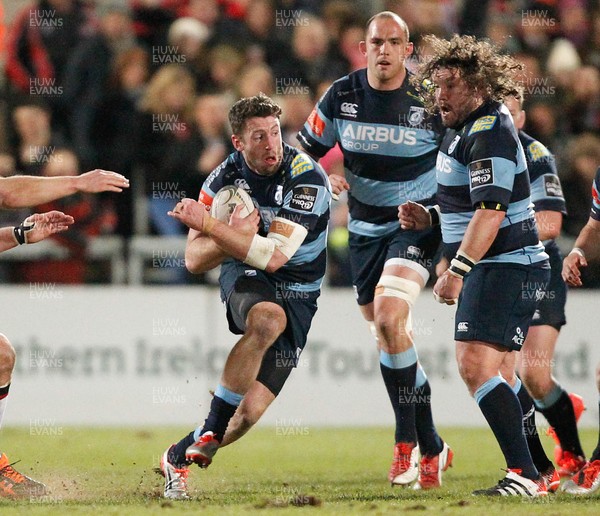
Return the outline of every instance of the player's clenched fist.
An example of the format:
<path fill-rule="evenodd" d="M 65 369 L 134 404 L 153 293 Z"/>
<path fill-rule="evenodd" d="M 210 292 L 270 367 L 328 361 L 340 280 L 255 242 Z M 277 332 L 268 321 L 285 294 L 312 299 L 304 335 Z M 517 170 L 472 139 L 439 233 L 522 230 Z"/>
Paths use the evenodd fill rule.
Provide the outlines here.
<path fill-rule="evenodd" d="M 189 198 L 184 198 L 179 202 L 178 202 L 173 210 L 168 212 L 168 215 L 178 220 L 190 228 L 202 232 L 206 232 L 208 220 L 212 218 L 208 212 L 210 208 L 202 203 Z"/>
<path fill-rule="evenodd" d="M 409 230 L 422 230 L 432 226 L 432 221 L 430 213 L 423 205 L 412 201 L 408 201 L 398 207 L 398 218 L 402 229 Z"/>

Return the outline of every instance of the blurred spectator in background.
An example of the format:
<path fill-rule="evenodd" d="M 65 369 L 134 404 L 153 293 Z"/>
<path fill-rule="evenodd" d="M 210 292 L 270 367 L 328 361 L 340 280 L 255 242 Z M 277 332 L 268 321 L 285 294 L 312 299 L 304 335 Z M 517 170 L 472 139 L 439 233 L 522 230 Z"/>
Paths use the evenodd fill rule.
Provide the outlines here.
<path fill-rule="evenodd" d="M 232 46 L 228 45 L 218 45 L 209 52 L 209 81 L 208 91 L 224 93 L 234 95 L 235 90 L 235 86 L 244 63 L 244 58 L 243 54 Z"/>
<path fill-rule="evenodd" d="M 569 214 L 563 225 L 565 232 L 573 237 L 577 236 L 587 222 L 591 205 L 591 195 L 589 186 L 595 177 L 595 173 L 600 165 L 600 137 L 587 132 L 572 140 L 567 148 L 564 168 L 567 172 L 562 180 L 564 194 Z"/>
<path fill-rule="evenodd" d="M 69 122 L 69 135 L 84 169 L 93 168 L 98 157 L 92 139 L 92 126 L 106 89 L 114 57 L 119 52 L 133 46 L 135 42 L 129 12 L 122 4 L 109 3 L 103 5 L 100 9 L 98 33 L 92 37 L 80 42 L 71 54 L 64 80 L 64 100 Z"/>
<path fill-rule="evenodd" d="M 197 146 L 197 151 L 194 157 L 195 170 L 191 175 L 192 189 L 189 196 L 197 199 L 202 184 L 211 171 L 215 168 L 234 150 L 230 138 L 231 131 L 227 117 L 230 101 L 226 96 L 218 94 L 201 95 L 196 102 L 194 114 L 194 140 Z"/>
<path fill-rule="evenodd" d="M 98 156 L 97 167 L 109 170 L 117 170 L 127 177 L 133 177 L 133 168 L 139 159 L 142 136 L 138 116 L 137 106 L 144 92 L 149 76 L 149 55 L 142 47 L 133 47 L 118 54 L 112 64 L 112 68 L 104 95 L 97 110 L 92 129 L 92 139 Z M 128 189 L 122 192 L 115 206 L 118 220 L 117 231 L 120 235 L 128 236 L 132 234 L 133 218 L 132 191 Z"/>
<path fill-rule="evenodd" d="M 51 129 L 51 112 L 48 106 L 37 99 L 26 97 L 13 108 L 12 119 L 15 131 L 14 140 L 14 156 L 16 160 L 16 168 L 20 173 L 30 175 L 40 175 L 42 167 L 48 162 L 49 157 L 57 147 L 66 145 L 66 139 L 59 133 Z"/>
<path fill-rule="evenodd" d="M 168 47 L 156 47 L 152 49 L 152 65 L 158 67 L 168 63 L 180 63 L 187 67 L 194 76 L 197 90 L 202 91 L 208 88 L 208 67 L 207 50 L 205 45 L 210 36 L 210 31 L 207 26 L 193 17 L 178 18 L 170 27 L 168 34 Z"/>
<path fill-rule="evenodd" d="M 67 70 L 67 62 L 71 52 L 84 37 L 93 34 L 93 11 L 89 5 L 79 0 L 39 0 L 22 9 L 17 15 L 10 26 L 7 41 L 6 76 L 8 80 L 9 93 L 14 94 L 43 96 L 52 108 L 55 127 L 62 128 L 67 124 L 61 108 L 61 98 L 64 76 Z"/>
<path fill-rule="evenodd" d="M 102 207 L 91 194 L 77 193 L 67 197 L 35 207 L 32 211 L 41 212 L 55 210 L 61 210 L 75 218 L 76 224 L 71 227 L 72 231 L 56 234 L 48 238 L 68 251 L 68 258 L 64 260 L 44 260 L 24 264 L 17 268 L 20 281 L 34 283 L 42 283 L 47 282 L 54 283 L 77 284 L 83 283 L 86 279 L 87 266 L 85 253 L 87 248 L 89 237 L 112 232 L 116 221 L 113 212 Z M 41 171 L 43 176 L 49 177 L 62 176 L 76 176 L 80 174 L 79 162 L 75 153 L 66 149 L 56 149 L 48 158 Z"/>
<path fill-rule="evenodd" d="M 130 0 L 129 4 L 131 8 L 133 27 L 137 40 L 146 47 L 149 51 L 153 48 L 167 45 L 167 33 L 170 26 L 177 16 L 176 11 L 176 3 L 163 0 Z"/>
<path fill-rule="evenodd" d="M 297 135 L 311 113 L 314 106 L 314 100 L 308 87 L 304 87 L 304 89 L 295 89 L 286 94 L 278 97 L 282 110 L 281 123 L 282 139 L 290 145 L 298 146 Z"/>
<path fill-rule="evenodd" d="M 345 75 L 348 71 L 348 64 L 335 58 L 339 51 L 329 53 L 329 38 L 326 26 L 322 20 L 312 15 L 308 15 L 293 27 L 291 52 L 286 59 L 274 62 L 272 66 L 276 79 L 276 84 L 291 85 L 298 87 L 308 87 L 312 90 L 315 90 L 320 81 L 325 77 L 337 77 Z"/>
<path fill-rule="evenodd" d="M 366 22 L 360 19 L 358 19 L 345 25 L 341 28 L 339 42 L 339 50 L 342 58 L 346 64 L 348 72 L 354 71 L 366 67 L 367 63 L 366 57 L 359 51 L 359 43 L 364 39 L 364 27 Z"/>
<path fill-rule="evenodd" d="M 191 137 L 191 131 L 195 98 L 194 79 L 190 72 L 184 66 L 176 64 L 163 65 L 152 77 L 140 102 L 141 115 L 140 122 L 140 163 L 144 171 L 146 191 L 148 197 L 149 217 L 156 232 L 160 235 L 181 235 L 185 232 L 183 226 L 176 220 L 166 215 L 175 202 L 186 195 L 184 184 L 186 178 L 179 168 L 178 163 L 180 150 Z"/>
<path fill-rule="evenodd" d="M 588 131 L 592 131 L 600 134 L 600 72 L 595 66 L 582 66 L 570 74 L 571 87 L 567 94 L 565 101 L 564 120 L 567 124 L 566 131 L 575 134 L 579 134 Z"/>
<path fill-rule="evenodd" d="M 275 94 L 275 80 L 272 71 L 268 65 L 260 63 L 256 64 L 251 64 L 247 65 L 241 70 L 237 84 L 236 100 L 239 98 L 254 96 L 261 92 L 268 96 Z"/>

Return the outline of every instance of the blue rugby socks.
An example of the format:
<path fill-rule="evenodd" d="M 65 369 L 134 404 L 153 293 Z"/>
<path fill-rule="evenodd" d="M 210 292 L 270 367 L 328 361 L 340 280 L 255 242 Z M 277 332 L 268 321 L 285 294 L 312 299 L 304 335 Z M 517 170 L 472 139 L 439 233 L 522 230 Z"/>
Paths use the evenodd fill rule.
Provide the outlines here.
<path fill-rule="evenodd" d="M 491 378 L 478 388 L 474 397 L 494 434 L 506 460 L 507 468 L 521 470 L 521 476 L 534 480 L 539 479 L 539 473 L 533 462 L 523 434 L 522 415 L 521 407 L 518 399 L 508 384 L 500 376 L 496 376 Z"/>
<path fill-rule="evenodd" d="M 384 351 L 380 351 L 380 367 L 382 375 L 395 415 L 396 422 L 395 443 L 408 442 L 416 444 L 415 411 L 415 384 L 417 368 L 417 356 L 415 348 L 411 348 L 403 352 L 395 354 L 389 354 Z"/>
<path fill-rule="evenodd" d="M 415 420 L 418 443 L 422 455 L 430 457 L 438 455 L 443 450 L 443 442 L 436 430 L 432 415 L 431 404 L 431 388 L 426 375 L 420 364 L 418 364 L 417 369 L 415 386 L 416 390 Z"/>
<path fill-rule="evenodd" d="M 581 446 L 577 430 L 575 414 L 572 402 L 568 394 L 560 385 L 556 385 L 553 390 L 542 399 L 535 399 L 535 407 L 543 414 L 549 423 L 554 429 L 564 451 L 568 451 L 577 456 L 585 456 Z"/>
<path fill-rule="evenodd" d="M 182 439 L 169 450 L 169 462 L 176 466 L 181 466 L 187 464 L 185 457 L 186 449 L 200 438 L 205 433 L 210 431 L 214 433 L 217 440 L 221 442 L 226 431 L 230 420 L 233 416 L 242 400 L 244 396 L 233 392 L 219 384 L 215 390 L 215 394 L 212 400 L 209 413 L 203 425 L 190 433 Z"/>
<path fill-rule="evenodd" d="M 552 462 L 548 458 L 542 446 L 536 426 L 535 415 L 535 407 L 531 397 L 519 378 L 518 379 L 513 389 L 519 400 L 523 415 L 523 430 L 532 459 L 537 469 L 542 473 L 552 466 Z"/>

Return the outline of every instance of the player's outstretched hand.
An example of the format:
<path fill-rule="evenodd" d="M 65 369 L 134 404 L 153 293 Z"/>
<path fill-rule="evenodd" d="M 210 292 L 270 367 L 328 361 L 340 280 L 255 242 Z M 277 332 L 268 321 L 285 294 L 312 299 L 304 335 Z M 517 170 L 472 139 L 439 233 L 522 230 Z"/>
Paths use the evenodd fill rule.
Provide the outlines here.
<path fill-rule="evenodd" d="M 88 193 L 96 193 L 109 191 L 112 192 L 122 192 L 124 188 L 129 188 L 129 180 L 124 176 L 115 172 L 98 169 L 80 175 L 76 177 L 78 191 Z"/>
<path fill-rule="evenodd" d="M 236 206 L 230 217 L 229 224 L 233 228 L 240 233 L 245 234 L 254 235 L 259 231 L 260 217 L 258 210 L 255 208 L 252 213 L 245 217 L 241 217 L 240 212 L 246 207 L 241 204 Z"/>
<path fill-rule="evenodd" d="M 562 278 L 568 285 L 578 287 L 582 286 L 580 267 L 587 267 L 587 262 L 584 256 L 576 252 L 572 252 L 564 258 L 562 272 Z"/>
<path fill-rule="evenodd" d="M 35 243 L 45 239 L 53 234 L 67 230 L 74 221 L 73 217 L 57 210 L 39 214 L 34 214 L 27 218 L 22 226 L 29 227 L 33 222 L 33 228 L 25 230 L 25 239 L 27 244 Z"/>
<path fill-rule="evenodd" d="M 202 232 L 205 222 L 205 218 L 209 217 L 209 207 L 191 198 L 183 198 L 177 204 L 173 210 L 167 212 L 168 215 L 178 220 L 190 228 Z"/>
<path fill-rule="evenodd" d="M 422 230 L 431 226 L 431 217 L 428 210 L 423 205 L 410 201 L 408 201 L 398 207 L 398 218 L 402 229 L 409 230 Z"/>
<path fill-rule="evenodd" d="M 335 196 L 339 196 L 342 192 L 350 189 L 350 185 L 345 178 L 337 174 L 332 174 L 328 176 L 332 188 L 332 192 Z"/>

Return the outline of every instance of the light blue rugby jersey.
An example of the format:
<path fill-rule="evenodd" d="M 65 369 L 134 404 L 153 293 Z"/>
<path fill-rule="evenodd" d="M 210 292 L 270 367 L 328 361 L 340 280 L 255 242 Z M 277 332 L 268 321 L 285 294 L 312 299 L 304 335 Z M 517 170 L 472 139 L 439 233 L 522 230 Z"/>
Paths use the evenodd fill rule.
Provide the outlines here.
<path fill-rule="evenodd" d="M 428 117 L 421 101 L 410 84 L 408 75 L 400 88 L 392 91 L 375 90 L 368 85 L 366 68 L 352 73 L 334 82 L 317 104 L 297 138 L 303 147 L 314 156 L 321 157 L 338 142 L 343 152 L 346 179 L 350 185 L 349 198 L 349 230 L 357 234 L 376 237 L 390 234 L 398 229 L 397 206 L 409 200 L 433 206 L 436 188 L 435 159 L 444 130 L 438 117 Z"/>
<path fill-rule="evenodd" d="M 471 114 L 460 128 L 449 130 L 442 143 L 436 164 L 438 185 L 437 198 L 441 211 L 441 226 L 444 245 L 444 254 L 451 259 L 460 246 L 469 223 L 475 212 L 475 205 L 481 202 L 499 204 L 507 207 L 506 216 L 493 243 L 480 262 L 531 264 L 543 264 L 548 257 L 538 235 L 530 192 L 530 184 L 524 151 L 507 108 L 498 102 L 487 102 Z"/>

